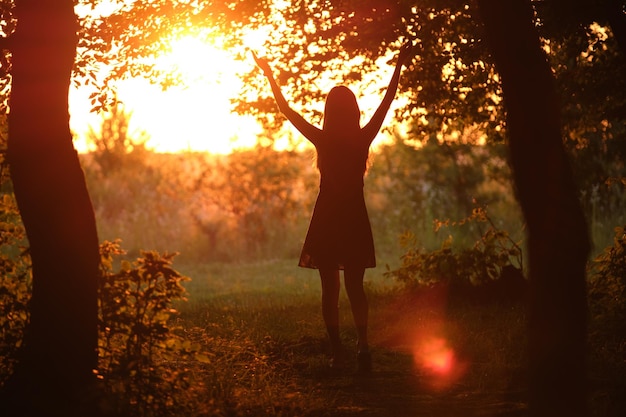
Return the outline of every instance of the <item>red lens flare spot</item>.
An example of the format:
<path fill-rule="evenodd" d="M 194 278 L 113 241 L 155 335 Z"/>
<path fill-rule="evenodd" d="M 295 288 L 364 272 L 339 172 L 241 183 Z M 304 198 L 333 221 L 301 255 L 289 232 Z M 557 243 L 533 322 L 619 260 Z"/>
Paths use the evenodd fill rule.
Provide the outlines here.
<path fill-rule="evenodd" d="M 445 375 L 449 373 L 454 365 L 455 358 L 454 351 L 448 347 L 445 339 L 441 338 L 432 338 L 424 343 L 418 352 L 419 359 L 424 369 L 433 373 L 440 375 Z"/>
<path fill-rule="evenodd" d="M 453 348 L 449 346 L 448 342 L 445 338 L 432 336 L 422 339 L 415 348 L 414 353 L 414 358 L 416 365 L 424 372 L 425 378 L 425 383 L 435 390 L 443 390 L 451 386 L 462 377 L 465 372 L 466 364 L 458 360 L 457 356 Z"/>

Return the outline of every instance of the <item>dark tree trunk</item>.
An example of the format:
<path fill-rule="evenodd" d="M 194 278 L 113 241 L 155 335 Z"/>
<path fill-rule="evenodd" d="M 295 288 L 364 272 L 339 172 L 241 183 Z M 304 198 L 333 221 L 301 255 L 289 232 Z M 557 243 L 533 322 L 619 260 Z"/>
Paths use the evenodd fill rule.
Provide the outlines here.
<path fill-rule="evenodd" d="M 626 55 L 626 19 L 625 2 L 622 0 L 607 0 L 604 4 L 606 16 L 618 45 L 623 55 Z"/>
<path fill-rule="evenodd" d="M 15 194 L 29 241 L 33 268 L 33 287 L 30 324 L 26 331 L 25 346 L 13 377 L 7 382 L 0 410 L 1 415 L 19 416 L 77 415 L 78 403 L 84 400 L 83 390 L 93 378 L 93 371 L 97 363 L 97 306 L 98 242 L 94 213 L 69 128 L 68 94 L 77 41 L 77 23 L 72 0 L 16 0 L 17 32 L 9 39 L 12 56 L 12 88 L 10 100 L 8 155 Z"/>
<path fill-rule="evenodd" d="M 560 109 L 550 67 L 540 45 L 539 37 L 534 26 L 530 0 L 479 0 L 480 9 L 496 67 L 501 77 L 506 108 L 511 162 L 517 195 L 527 223 L 530 279 L 531 285 L 529 331 L 530 372 L 529 377 L 530 407 L 532 416 L 588 416 L 586 401 L 586 298 L 585 269 L 590 247 L 586 222 L 579 203 L 570 168 L 562 143 L 559 115 Z"/>

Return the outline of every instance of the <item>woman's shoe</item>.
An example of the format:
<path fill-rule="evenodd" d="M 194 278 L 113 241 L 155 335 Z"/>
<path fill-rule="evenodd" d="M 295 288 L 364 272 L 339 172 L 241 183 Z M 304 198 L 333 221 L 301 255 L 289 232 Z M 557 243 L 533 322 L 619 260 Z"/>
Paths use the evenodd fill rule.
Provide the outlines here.
<path fill-rule="evenodd" d="M 357 354 L 357 362 L 358 372 L 363 373 L 370 373 L 372 369 L 372 364 L 371 353 L 368 351 L 359 351 Z"/>

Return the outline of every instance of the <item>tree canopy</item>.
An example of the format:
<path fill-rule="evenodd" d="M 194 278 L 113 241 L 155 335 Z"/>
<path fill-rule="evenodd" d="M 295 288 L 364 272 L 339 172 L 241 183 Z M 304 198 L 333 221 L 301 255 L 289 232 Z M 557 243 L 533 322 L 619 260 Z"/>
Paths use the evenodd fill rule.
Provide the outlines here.
<path fill-rule="evenodd" d="M 80 24 L 80 37 L 74 82 L 93 87 L 93 107 L 98 110 L 112 101 L 115 80 L 131 77 L 145 77 L 165 87 L 181 82 L 177 77 L 156 67 L 154 58 L 171 48 L 169 41 L 179 36 L 192 35 L 216 42 L 244 59 L 250 38 L 265 39 L 263 45 L 254 45 L 280 73 L 278 81 L 295 102 L 312 115 L 315 111 L 304 104 L 323 100 L 325 93 L 313 81 L 321 77 L 347 84 L 363 83 L 365 74 L 371 73 L 407 40 L 415 42 L 415 55 L 401 81 L 400 91 L 409 98 L 398 116 L 412 123 L 411 139 L 423 140 L 452 134 L 456 137 L 469 128 L 482 130 L 489 141 L 501 141 L 505 127 L 500 80 L 484 41 L 483 28 L 474 1 L 448 0 L 338 0 L 316 1 L 173 0 L 76 0 Z M 626 61 L 621 37 L 626 23 L 623 0 L 533 1 L 536 23 L 556 77 L 562 102 L 564 140 L 579 154 L 588 147 L 615 158 L 624 157 Z M 247 87 L 233 105 L 238 112 L 255 114 L 270 128 L 276 121 L 274 104 L 258 73 L 245 74 Z M 0 32 L 6 36 L 13 32 L 15 24 L 11 17 L 13 0 L 0 1 Z M 7 75 L 8 52 L 1 56 L 0 92 L 6 97 L 9 83 Z"/>

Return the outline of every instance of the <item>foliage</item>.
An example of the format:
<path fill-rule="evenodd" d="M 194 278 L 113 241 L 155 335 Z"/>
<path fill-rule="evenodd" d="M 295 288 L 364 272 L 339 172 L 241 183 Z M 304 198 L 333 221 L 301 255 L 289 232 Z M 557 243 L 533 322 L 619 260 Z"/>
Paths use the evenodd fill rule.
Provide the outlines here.
<path fill-rule="evenodd" d="M 180 77 L 157 67 L 153 58 L 171 49 L 170 40 L 184 36 L 193 36 L 222 45 L 243 60 L 249 38 L 265 39 L 262 47 L 280 74 L 279 82 L 296 103 L 302 105 L 322 100 L 325 93 L 313 81 L 320 78 L 363 87 L 372 82 L 380 88 L 382 80 L 373 80 L 366 74 L 373 72 L 408 38 L 415 43 L 415 56 L 402 77 L 401 90 L 409 99 L 399 113 L 404 120 L 412 120 L 412 139 L 424 140 L 435 134 L 448 134 L 478 127 L 491 142 L 501 142 L 504 137 L 504 110 L 499 79 L 485 43 L 476 2 L 455 0 L 437 1 L 340 0 L 288 3 L 272 0 L 250 2 L 245 0 L 175 1 L 146 0 L 129 2 L 120 0 L 110 2 L 114 7 L 103 9 L 101 0 L 79 0 L 76 7 L 80 22 L 80 36 L 74 82 L 92 87 L 94 108 L 103 109 L 115 101 L 115 82 L 124 78 L 142 76 L 165 87 L 182 82 Z M 556 0 L 534 3 L 536 23 L 541 31 L 563 101 L 564 135 L 571 151 L 577 153 L 587 145 L 602 152 L 604 158 L 619 158 L 624 153 L 624 90 L 626 60 L 611 28 L 614 18 L 623 19 L 623 11 L 615 1 L 612 9 L 599 1 L 577 1 L 575 7 Z M 270 125 L 276 110 L 259 73 L 244 74 L 246 85 L 235 105 L 240 112 L 255 114 Z M 9 36 L 16 26 L 11 17 L 13 0 L 0 1 L 1 33 Z M 259 98 L 259 91 L 267 92 Z"/>
<path fill-rule="evenodd" d="M 204 153 L 160 154 L 149 152 L 143 153 L 141 163 L 121 163 L 120 168 L 104 176 L 91 154 L 82 155 L 82 161 L 95 210 L 101 238 L 111 240 L 122 237 L 127 248 L 134 254 L 141 248 L 163 251 L 175 246 L 185 259 L 221 261 L 246 261 L 264 258 L 282 258 L 294 255 L 300 248 L 300 237 L 305 233 L 309 214 L 315 194 L 316 176 L 310 156 L 305 153 L 260 148 L 237 151 L 229 155 L 212 155 Z"/>
<path fill-rule="evenodd" d="M 156 67 L 153 58 L 170 49 L 172 39 L 189 35 L 221 44 L 243 58 L 250 37 L 265 40 L 262 47 L 273 60 L 272 67 L 280 70 L 279 82 L 299 105 L 321 100 L 326 92 L 319 89 L 313 81 L 321 76 L 340 83 L 364 85 L 372 81 L 366 77 L 408 38 L 415 43 L 415 56 L 402 79 L 401 88 L 410 98 L 401 112 L 404 119 L 413 118 L 415 136 L 448 133 L 478 126 L 492 142 L 503 140 L 504 112 L 499 79 L 485 43 L 476 2 L 455 0 L 437 1 L 340 0 L 288 3 L 277 1 L 214 0 L 198 2 L 149 0 L 129 2 L 118 0 L 111 2 L 115 7 L 102 14 L 101 0 L 79 0 L 77 10 L 80 20 L 80 39 L 74 82 L 92 86 L 94 108 L 101 109 L 114 101 L 115 81 L 129 77 L 142 76 L 165 87 L 181 82 L 180 77 Z M 598 124 L 591 122 L 606 119 L 611 126 L 618 127 L 622 122 L 624 68 L 626 64 L 610 29 L 613 16 L 609 8 L 596 1 L 578 1 L 575 8 L 558 1 L 534 2 L 536 22 L 544 37 L 567 109 L 564 113 L 567 136 L 580 136 L 579 121 L 585 120 L 587 132 Z M 275 108 L 268 96 L 257 97 L 265 81 L 256 74 L 245 74 L 246 87 L 236 104 L 240 112 L 254 113 L 269 123 Z M 15 22 L 11 20 L 11 0 L 1 2 L 5 34 L 11 34 Z M 593 33 L 593 27 L 605 28 L 603 38 Z"/>
<path fill-rule="evenodd" d="M 615 235 L 613 245 L 605 248 L 590 264 L 589 295 L 594 316 L 610 328 L 609 332 L 613 333 L 617 337 L 626 337 L 623 324 L 626 317 L 626 226 L 615 227 Z"/>
<path fill-rule="evenodd" d="M 316 194 L 317 174 L 309 152 L 277 151 L 265 148 L 238 151 L 231 155 L 213 155 L 202 153 L 160 154 L 146 152 L 141 163 L 123 163 L 120 169 L 104 177 L 90 154 L 81 156 L 102 239 L 111 240 L 121 237 L 134 257 L 142 249 L 165 251 L 176 247 L 184 261 L 244 262 L 265 259 L 294 258 L 298 256 Z M 461 218 L 472 209 L 474 199 L 489 207 L 498 229 L 514 231 L 514 240 L 522 238 L 518 226 L 522 220 L 510 180 L 504 145 L 475 145 L 470 141 L 431 143 L 417 147 L 398 139 L 396 143 L 380 145 L 370 156 L 371 165 L 365 178 L 366 199 L 379 259 L 393 263 L 401 256 L 397 238 L 405 229 L 413 232 L 428 251 L 440 247 L 440 241 L 431 228 L 433 220 L 439 218 Z M 594 195 L 593 216 L 589 216 L 595 247 L 602 248 L 609 242 L 605 230 L 623 221 L 623 212 L 615 210 L 624 199 L 620 181 L 613 181 L 607 198 L 602 198 L 600 193 Z M 472 245 L 475 241 L 473 225 L 467 224 L 454 235 L 455 245 Z"/>
<path fill-rule="evenodd" d="M 148 416 L 168 416 L 176 413 L 188 415 L 188 402 L 200 387 L 198 382 L 190 383 L 189 364 L 208 363 L 208 357 L 200 351 L 200 347 L 183 336 L 179 328 L 173 325 L 173 318 L 176 314 L 173 303 L 185 300 L 185 292 L 182 283 L 188 279 L 171 268 L 173 254 L 161 255 L 155 252 L 146 252 L 134 263 L 116 261 L 123 253 L 118 243 L 104 242 L 101 246 L 101 280 L 99 288 L 99 361 L 98 376 L 101 380 L 101 410 L 105 415 Z M 22 226 L 11 194 L 4 181 L 0 213 L 0 354 L 2 365 L 0 372 L 0 386 L 10 376 L 23 340 L 23 332 L 29 320 L 29 302 L 31 294 L 31 266 Z M 113 272 L 114 263 L 120 263 L 120 272 Z"/>
<path fill-rule="evenodd" d="M 217 159 L 215 165 L 203 170 L 194 186 L 195 192 L 199 193 L 207 206 L 216 208 L 226 216 L 234 221 L 235 232 L 239 235 L 243 244 L 241 248 L 250 255 L 261 254 L 272 257 L 279 253 L 266 253 L 262 249 L 272 242 L 288 239 L 293 225 L 309 210 L 311 191 L 315 186 L 315 176 L 311 164 L 307 163 L 305 155 L 292 151 L 277 152 L 270 147 L 260 145 L 252 149 L 236 151 L 223 158 Z M 216 235 L 219 231 L 219 218 L 212 218 L 203 213 L 196 211 L 193 216 L 212 242 L 216 242 Z"/>
<path fill-rule="evenodd" d="M 410 38 L 416 42 L 416 55 L 401 78 L 401 90 L 408 98 L 407 104 L 396 115 L 411 124 L 406 140 L 426 142 L 435 137 L 439 139 L 474 128 L 483 134 L 488 144 L 499 143 L 505 136 L 503 97 L 500 88 L 499 78 L 485 44 L 476 3 L 459 1 L 390 2 L 374 1 L 323 2 L 313 5 L 301 3 L 283 14 L 293 24 L 282 35 L 271 38 L 267 45 L 267 54 L 276 58 L 275 67 L 285 74 L 281 84 L 290 91 L 294 89 L 294 100 L 304 102 L 317 99 L 315 92 L 303 91 L 298 79 L 305 83 L 312 72 L 335 71 L 344 82 L 352 81 L 349 57 L 356 60 L 363 75 L 378 58 L 397 48 L 398 40 Z M 626 141 L 624 117 L 626 60 L 608 24 L 609 17 L 597 2 L 577 2 L 576 12 L 559 1 L 536 2 L 536 22 L 544 36 L 544 49 L 548 54 L 561 96 L 564 141 L 572 158 L 577 182 L 583 191 L 582 202 L 588 217 L 593 209 L 592 192 L 606 202 L 607 217 L 621 212 L 621 199 L 615 200 L 615 194 L 602 185 L 606 178 L 622 172 Z M 273 111 L 260 99 L 257 107 L 260 112 Z M 297 29 L 304 30 L 300 36 L 294 36 Z M 304 45 L 308 45 L 306 54 L 301 54 Z"/>
<path fill-rule="evenodd" d="M 255 19 L 257 10 L 264 6 L 256 2 L 220 0 L 197 1 L 179 0 L 168 1 L 156 0 L 129 1 L 118 0 L 107 2 L 115 6 L 113 12 L 101 14 L 97 7 L 103 0 L 79 0 L 80 39 L 78 47 L 75 83 L 79 85 L 85 85 L 93 89 L 91 100 L 94 110 L 98 111 L 109 107 L 114 101 L 115 84 L 119 80 L 131 77 L 140 76 L 159 84 L 164 88 L 181 82 L 178 75 L 164 71 L 155 64 L 154 58 L 164 52 L 171 51 L 169 41 L 185 35 L 192 35 L 206 40 L 223 42 L 224 35 L 219 31 L 231 27 L 241 27 Z M 102 71 L 102 64 L 107 65 L 107 70 Z"/>
<path fill-rule="evenodd" d="M 104 242 L 101 246 L 101 281 L 99 287 L 100 326 L 98 375 L 104 382 L 108 412 L 130 416 L 168 416 L 175 412 L 179 413 L 188 406 L 179 396 L 192 389 L 188 367 L 175 365 L 191 361 L 208 362 L 208 357 L 200 352 L 199 346 L 184 338 L 173 324 L 172 318 L 177 312 L 173 307 L 173 303 L 185 299 L 185 290 L 182 283 L 188 279 L 170 267 L 174 254 L 159 254 L 155 252 L 145 252 L 133 263 L 121 259 L 119 272 L 112 271 L 115 259 L 124 253 L 117 242 Z"/>
<path fill-rule="evenodd" d="M 437 284 L 445 284 L 453 288 L 465 290 L 473 286 L 482 286 L 491 284 L 501 279 L 514 279 L 518 281 L 510 284 L 516 285 L 522 276 L 523 266 L 522 251 L 518 243 L 512 240 L 507 232 L 497 228 L 484 208 L 476 207 L 470 216 L 457 222 L 443 221 L 435 223 L 436 229 L 446 226 L 455 226 L 459 227 L 469 223 L 486 224 L 487 228 L 482 233 L 472 248 L 454 249 L 452 236 L 448 237 L 437 250 L 427 251 L 420 247 L 414 235 L 407 233 L 401 237 L 401 242 L 408 249 L 402 258 L 402 264 L 397 270 L 389 270 L 386 274 L 409 286 L 429 286 Z"/>
<path fill-rule="evenodd" d="M 16 360 L 16 354 L 22 344 L 24 329 L 29 320 L 29 302 L 31 294 L 31 265 L 24 228 L 19 217 L 19 212 L 12 191 L 8 173 L 8 166 L 4 158 L 4 154 L 0 154 L 0 361 L 2 365 L 0 369 L 0 386 L 11 373 Z"/>
<path fill-rule="evenodd" d="M 7 106 L 7 100 L 10 90 L 10 56 L 10 52 L 4 46 L 0 52 L 0 113 L 6 114 Z M 13 0 L 0 1 L 0 44 L 4 38 L 14 32 L 16 25 L 16 19 L 12 18 L 13 6 L 14 8 Z"/>
<path fill-rule="evenodd" d="M 481 145 L 475 131 L 471 131 L 456 139 L 446 137 L 441 141 L 434 139 L 422 144 L 409 143 L 396 136 L 393 143 L 382 145 L 372 157 L 372 166 L 368 172 L 366 188 L 376 201 L 373 205 L 372 223 L 386 223 L 389 227 L 392 223 L 395 229 L 418 231 L 421 236 L 432 223 L 433 218 L 459 218 L 472 210 L 474 199 L 505 215 L 503 207 L 511 207 L 515 205 L 510 176 L 503 145 L 489 144 Z M 518 220 L 513 218 L 515 210 L 507 210 L 512 219 L 505 219 L 511 223 Z"/>
<path fill-rule="evenodd" d="M 339 82 L 350 83 L 377 67 L 378 59 L 397 49 L 402 40 L 411 39 L 416 43 L 415 56 L 401 78 L 401 90 L 410 98 L 400 113 L 403 119 L 413 119 L 412 138 L 427 139 L 433 134 L 447 134 L 475 126 L 486 134 L 488 141 L 497 142 L 504 138 L 504 109 L 500 82 L 485 42 L 476 1 L 422 1 L 350 0 L 293 4 L 280 12 L 284 25 L 270 37 L 264 46 L 269 56 L 274 58 L 273 68 L 280 69 L 282 77 L 279 81 L 300 104 L 319 99 L 320 93 L 307 81 L 322 74 L 335 73 Z M 623 87 L 626 62 L 608 24 L 611 16 L 596 1 L 577 2 L 576 14 L 569 5 L 556 1 L 533 2 L 536 9 L 536 23 L 544 36 L 545 50 L 550 56 L 563 100 L 565 133 L 567 137 L 593 141 L 594 132 L 622 130 L 624 98 Z M 254 106 L 241 102 L 240 110 L 248 112 L 258 109 L 261 113 L 275 111 L 261 98 Z M 615 144 L 624 142 L 623 136 L 615 135 L 612 140 Z M 598 121 L 608 122 L 609 129 L 600 127 Z M 261 27 L 266 20 L 260 19 L 253 27 Z M 251 88 L 259 89 L 250 75 Z M 266 18 L 272 9 L 265 8 Z M 568 140 L 571 150 L 576 146 Z"/>
<path fill-rule="evenodd" d="M 339 84 L 349 84 L 361 91 L 373 82 L 379 90 L 387 80 L 378 79 L 376 72 L 408 38 L 415 43 L 415 55 L 401 77 L 400 91 L 409 99 L 399 113 L 403 120 L 412 120 L 412 135 L 422 140 L 433 134 L 444 134 L 478 125 L 493 140 L 501 139 L 502 119 L 502 104 L 499 95 L 499 81 L 490 62 L 488 52 L 482 39 L 474 3 L 451 1 L 393 2 L 377 0 L 362 1 L 338 1 L 294 4 L 280 12 L 285 23 L 280 33 L 273 33 L 264 46 L 265 52 L 272 61 L 272 67 L 280 70 L 279 83 L 297 103 L 304 105 L 312 101 L 320 101 L 326 93 L 310 82 L 322 74 Z M 238 110 L 262 114 L 273 111 L 262 96 L 257 102 L 238 103 Z M 247 84 L 258 91 L 259 85 L 251 74 Z"/>
<path fill-rule="evenodd" d="M 602 400 L 602 404 L 611 404 L 607 407 L 615 415 L 621 415 L 626 405 L 623 398 L 623 394 L 626 384 L 624 377 L 626 373 L 626 328 L 624 324 L 626 320 L 626 226 L 615 227 L 613 244 L 606 247 L 603 252 L 590 262 L 588 270 L 588 285 L 590 320 L 589 331 L 590 363 L 601 370 L 596 373 L 602 375 L 599 379 L 606 392 Z"/>
<path fill-rule="evenodd" d="M 93 151 L 81 157 L 102 238 L 111 240 L 120 237 L 135 251 L 146 248 L 163 251 L 175 246 L 189 257 L 215 260 L 254 259 L 261 257 L 282 257 L 286 251 L 293 253 L 299 246 L 295 241 L 297 235 L 292 233 L 294 224 L 304 228 L 303 212 L 309 210 L 315 179 L 313 165 L 305 154 L 293 151 L 276 151 L 270 146 L 258 146 L 252 149 L 238 150 L 224 156 L 199 153 L 172 155 L 149 152 L 145 147 L 145 138 L 135 139 L 128 131 L 130 116 L 119 102 L 103 117 L 99 134 L 93 131 L 89 135 L 89 144 Z"/>
<path fill-rule="evenodd" d="M 101 238 L 105 240 L 113 240 L 121 237 L 137 255 L 140 248 L 163 251 L 173 247 L 183 250 L 189 249 L 178 245 L 158 245 L 159 241 L 175 242 L 174 238 L 179 231 L 169 226 L 173 224 L 179 216 L 177 204 L 172 204 L 170 196 L 175 190 L 170 171 L 161 168 L 158 156 L 147 149 L 145 132 L 129 132 L 131 113 L 126 111 L 122 103 L 118 102 L 103 115 L 99 131 L 91 129 L 87 137 L 89 153 L 80 155 L 83 168 L 94 208 Z"/>
<path fill-rule="evenodd" d="M 100 132 L 96 132 L 91 126 L 87 136 L 87 140 L 89 144 L 95 148 L 91 153 L 95 162 L 100 169 L 101 175 L 106 176 L 117 170 L 123 169 L 125 165 L 141 164 L 145 158 L 147 137 L 145 133 L 141 132 L 137 134 L 139 138 L 134 138 L 129 131 L 131 113 L 126 111 L 124 105 L 120 102 L 116 101 L 102 117 Z"/>

